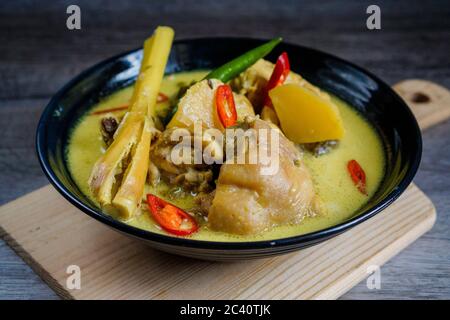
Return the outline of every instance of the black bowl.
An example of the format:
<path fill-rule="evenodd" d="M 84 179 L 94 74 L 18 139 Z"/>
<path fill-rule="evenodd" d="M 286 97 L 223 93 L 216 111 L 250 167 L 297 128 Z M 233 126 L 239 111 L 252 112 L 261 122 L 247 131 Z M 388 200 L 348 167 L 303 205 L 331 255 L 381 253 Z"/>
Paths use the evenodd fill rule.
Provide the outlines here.
<path fill-rule="evenodd" d="M 299 73 L 312 83 L 334 94 L 350 104 L 368 119 L 378 131 L 384 143 L 387 161 L 384 179 L 375 195 L 353 217 L 342 223 L 316 232 L 292 237 L 268 241 L 246 242 L 215 242 L 178 238 L 154 233 L 136 228 L 115 220 L 101 211 L 82 193 L 73 180 L 67 166 L 65 155 L 65 150 L 69 130 L 86 111 L 101 98 L 134 82 L 138 73 L 142 50 L 134 50 L 108 59 L 83 72 L 60 90 L 51 100 L 43 112 L 37 130 L 36 144 L 38 156 L 43 170 L 56 189 L 71 203 L 90 216 L 118 231 L 146 242 L 154 248 L 181 255 L 203 259 L 220 260 L 231 260 L 268 257 L 298 250 L 319 243 L 339 234 L 363 222 L 381 211 L 394 201 L 408 186 L 416 173 L 421 157 L 422 142 L 419 127 L 411 111 L 403 101 L 389 86 L 367 71 L 341 59 L 319 51 L 296 45 L 282 43 L 267 58 L 273 62 L 282 51 L 287 51 L 292 61 L 291 68 Z M 189 70 L 214 68 L 252 48 L 262 43 L 262 40 L 238 38 L 207 38 L 201 39 L 175 41 L 166 70 L 167 74 Z"/>

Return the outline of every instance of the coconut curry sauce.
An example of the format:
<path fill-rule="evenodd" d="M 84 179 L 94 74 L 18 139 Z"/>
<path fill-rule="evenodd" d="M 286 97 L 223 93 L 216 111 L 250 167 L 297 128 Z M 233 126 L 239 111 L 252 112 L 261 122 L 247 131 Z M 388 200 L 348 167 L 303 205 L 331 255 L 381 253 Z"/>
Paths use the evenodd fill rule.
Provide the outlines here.
<path fill-rule="evenodd" d="M 376 191 L 384 175 L 385 156 L 381 140 L 374 128 L 350 106 L 335 97 L 331 97 L 341 116 L 345 132 L 337 147 L 325 154 L 318 156 L 308 151 L 302 152 L 303 160 L 311 175 L 315 191 L 320 203 L 316 215 L 306 217 L 300 223 L 277 226 L 263 233 L 248 235 L 238 235 L 210 230 L 207 224 L 207 218 L 195 216 L 201 227 L 199 231 L 189 236 L 193 239 L 216 241 L 251 241 L 275 239 L 303 234 L 333 226 L 353 216 L 358 209 L 365 204 Z M 69 168 L 73 178 L 79 187 L 94 203 L 98 203 L 89 188 L 88 180 L 95 162 L 105 151 L 106 146 L 99 128 L 101 119 L 108 115 L 108 113 L 95 113 L 125 105 L 129 102 L 133 92 L 133 87 L 128 87 L 113 94 L 96 105 L 76 124 L 72 130 L 66 152 Z M 172 99 L 178 94 L 180 85 L 185 85 L 201 79 L 207 74 L 203 71 L 185 72 L 166 76 L 159 91 Z M 195 206 L 195 194 L 186 193 L 181 197 L 166 198 L 168 194 L 176 193 L 180 190 L 161 181 L 156 187 L 145 184 L 145 194 L 153 193 L 188 211 Z M 167 233 L 152 219 L 144 202 L 141 213 L 124 222 L 136 227 L 158 233 Z M 364 169 L 365 173 L 367 196 L 357 189 L 348 172 L 347 165 L 350 159 L 356 159 Z M 170 104 L 168 100 L 157 104 L 156 111 L 162 118 L 166 115 Z M 119 108 L 109 114 L 120 117 L 126 111 Z"/>

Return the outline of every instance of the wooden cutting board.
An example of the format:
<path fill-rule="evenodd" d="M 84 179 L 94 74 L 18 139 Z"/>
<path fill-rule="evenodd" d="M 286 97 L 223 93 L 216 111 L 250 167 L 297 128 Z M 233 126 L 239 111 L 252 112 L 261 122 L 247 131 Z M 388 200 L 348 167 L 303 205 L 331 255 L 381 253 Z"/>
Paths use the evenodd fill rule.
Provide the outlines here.
<path fill-rule="evenodd" d="M 85 299 L 336 299 L 367 276 L 371 266 L 380 266 L 414 241 L 433 226 L 436 216 L 434 205 L 415 185 L 411 185 L 395 203 L 381 213 L 347 232 L 328 241 L 301 251 L 275 258 L 229 263 L 199 261 L 170 255 L 150 248 L 139 242 L 119 234 L 84 214 L 64 200 L 51 186 L 47 186 L 0 207 L 0 235 L 62 298 Z M 450 95 L 447 90 L 432 83 L 419 80 L 409 80 L 400 83 L 394 87 L 410 105 L 423 128 L 430 126 L 450 116 Z M 80 289 L 70 289 L 66 286 L 69 275 L 66 270 L 73 265 L 79 266 L 81 273 Z"/>

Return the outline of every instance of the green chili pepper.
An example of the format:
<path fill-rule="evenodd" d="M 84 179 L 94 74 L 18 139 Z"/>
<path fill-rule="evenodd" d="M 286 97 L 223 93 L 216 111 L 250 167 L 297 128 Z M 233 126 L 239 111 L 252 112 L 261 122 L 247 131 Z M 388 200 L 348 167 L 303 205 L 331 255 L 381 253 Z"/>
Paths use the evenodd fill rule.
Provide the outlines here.
<path fill-rule="evenodd" d="M 225 83 L 229 81 L 237 76 L 272 51 L 274 47 L 278 45 L 282 41 L 282 37 L 278 37 L 251 50 L 234 59 L 210 72 L 204 79 L 217 79 Z M 173 116 L 176 112 L 178 108 L 178 101 L 176 101 L 173 108 L 169 112 L 167 116 L 163 121 L 165 125 L 171 120 Z"/>
<path fill-rule="evenodd" d="M 272 40 L 247 52 L 240 56 L 217 68 L 208 74 L 204 79 L 217 79 L 225 83 L 229 81 L 234 78 L 272 51 L 275 46 L 279 44 L 283 39 L 279 37 Z"/>

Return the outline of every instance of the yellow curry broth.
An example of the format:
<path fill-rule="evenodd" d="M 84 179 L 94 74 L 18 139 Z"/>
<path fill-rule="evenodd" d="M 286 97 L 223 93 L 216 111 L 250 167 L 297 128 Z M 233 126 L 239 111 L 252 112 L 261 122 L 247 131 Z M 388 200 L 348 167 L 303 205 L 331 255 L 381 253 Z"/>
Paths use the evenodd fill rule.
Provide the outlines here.
<path fill-rule="evenodd" d="M 307 218 L 300 224 L 277 227 L 261 235 L 243 236 L 232 235 L 208 230 L 205 221 L 200 221 L 202 228 L 190 237 L 194 239 L 216 241 L 252 241 L 274 239 L 298 235 L 326 228 L 344 221 L 352 216 L 376 191 L 382 179 L 384 172 L 384 153 L 382 143 L 374 129 L 352 108 L 337 98 L 333 98 L 339 109 L 344 123 L 345 135 L 337 147 L 327 154 L 317 157 L 307 152 L 304 155 L 304 161 L 309 168 L 314 182 L 316 192 L 322 203 L 321 207 L 322 211 L 314 217 Z M 95 202 L 88 185 L 88 179 L 93 165 L 105 149 L 99 127 L 101 118 L 107 114 L 95 115 L 86 114 L 73 129 L 67 151 L 68 164 L 73 178 L 81 190 Z M 192 81 L 202 79 L 207 72 L 198 71 L 175 74 L 165 77 L 160 91 L 173 98 L 178 92 L 180 83 L 188 84 Z M 361 165 L 365 171 L 367 179 L 367 189 L 369 196 L 362 195 L 353 184 L 346 167 L 347 163 L 351 159 L 356 159 Z M 132 96 L 132 87 L 128 87 L 108 97 L 93 108 L 91 112 L 113 108 L 127 103 Z M 164 233 L 155 223 L 149 215 L 144 204 L 142 214 L 125 222 L 136 227 L 155 232 Z M 194 199 L 191 195 L 170 201 L 187 210 L 194 207 Z M 161 182 L 156 188 L 146 185 L 146 191 L 157 194 L 163 197 L 170 188 Z M 161 114 L 165 112 L 169 103 L 159 103 L 156 110 Z M 119 116 L 122 112 L 114 112 L 114 115 Z"/>

